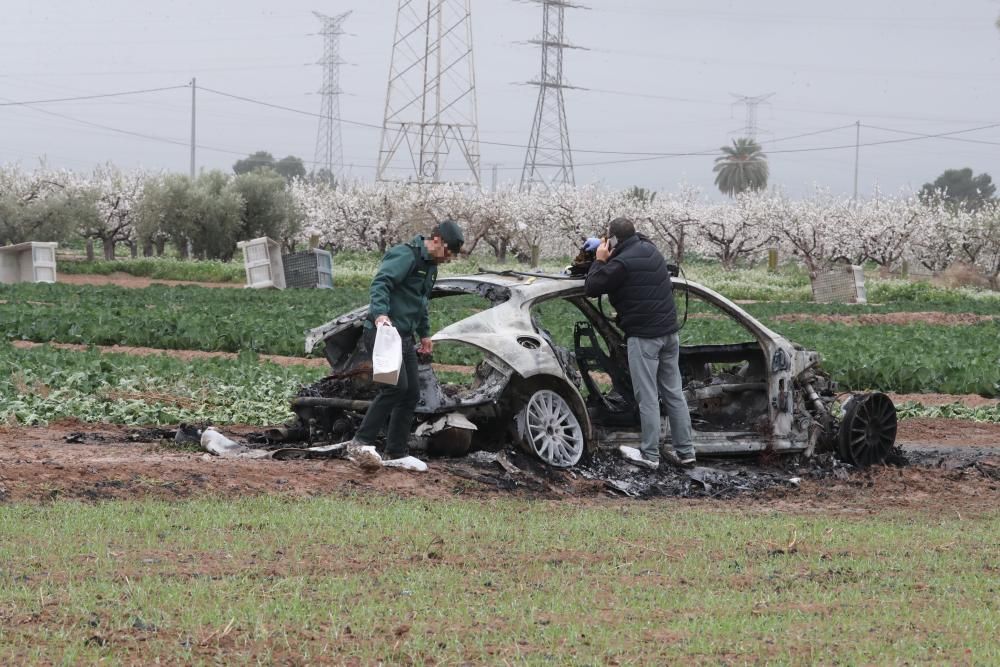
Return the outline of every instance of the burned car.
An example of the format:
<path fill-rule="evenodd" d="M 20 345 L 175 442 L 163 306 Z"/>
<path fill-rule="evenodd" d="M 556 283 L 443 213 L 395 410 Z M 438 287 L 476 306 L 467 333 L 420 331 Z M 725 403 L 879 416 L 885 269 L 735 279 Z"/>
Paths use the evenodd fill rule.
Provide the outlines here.
<path fill-rule="evenodd" d="M 434 288 L 430 305 L 437 361 L 461 361 L 450 365 L 419 360 L 420 395 L 414 437 L 425 438 L 430 453 L 463 454 L 472 449 L 497 449 L 512 441 L 551 466 L 572 467 L 599 447 L 638 446 L 640 426 L 628 369 L 626 342 L 603 300 L 585 297 L 583 280 L 561 276 L 504 271 L 440 279 Z M 835 450 L 840 458 L 860 466 L 882 461 L 894 447 L 897 411 L 888 397 L 878 392 L 838 396 L 836 385 L 822 369 L 818 352 L 807 350 L 769 329 L 732 301 L 700 284 L 674 277 L 674 295 L 686 323 L 681 332 L 680 365 L 693 428 L 694 445 L 699 456 L 742 454 L 754 452 L 801 453 Z M 361 340 L 368 307 L 360 307 L 306 333 L 306 352 L 323 351 L 333 370 L 329 377 L 302 391 L 291 403 L 299 422 L 290 430 L 311 442 L 336 442 L 351 438 L 378 387 L 371 382 L 370 359 Z M 439 313 L 466 315 L 441 326 Z M 442 307 L 455 298 L 460 307 Z"/>

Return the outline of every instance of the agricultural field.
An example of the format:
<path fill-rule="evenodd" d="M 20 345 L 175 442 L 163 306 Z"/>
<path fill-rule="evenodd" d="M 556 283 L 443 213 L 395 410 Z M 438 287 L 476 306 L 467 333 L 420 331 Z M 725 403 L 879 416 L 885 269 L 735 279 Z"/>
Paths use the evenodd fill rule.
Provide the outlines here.
<path fill-rule="evenodd" d="M 280 292 L 154 283 L 173 280 L 240 285 L 217 270 L 152 259 L 134 270 L 148 287 L 125 287 L 129 260 L 93 267 L 82 264 L 60 284 L 0 286 L 0 662 L 7 664 L 179 663 L 188 664 L 491 664 L 996 663 L 1000 658 L 996 587 L 1000 558 L 1000 300 L 994 294 L 895 281 L 871 281 L 869 307 L 811 304 L 807 279 L 800 270 L 724 272 L 693 262 L 687 275 L 738 299 L 765 324 L 824 355 L 825 365 L 844 388 L 889 390 L 899 405 L 902 464 L 859 472 L 832 459 L 707 461 L 695 477 L 680 471 L 622 471 L 623 464 L 601 458 L 574 472 L 546 470 L 511 450 L 505 468 L 492 461 L 433 459 L 429 473 L 365 472 L 344 461 L 219 460 L 173 437 L 179 423 L 214 423 L 235 440 L 250 442 L 291 416 L 287 401 L 300 387 L 325 375 L 326 360 L 303 357 L 303 331 L 367 301 L 366 285 L 375 259 L 358 255 L 337 269 L 337 289 Z M 688 317 L 682 336 L 689 344 L 740 335 L 697 303 L 681 304 Z M 451 297 L 432 313 L 435 329 L 481 308 L 474 298 Z M 547 309 L 542 322 L 558 342 L 572 334 L 567 310 Z M 444 375 L 466 373 L 470 360 L 442 346 L 435 359 Z M 623 495 L 594 475 L 611 470 L 642 490 L 642 501 Z M 475 271 L 470 263 L 448 272 Z"/>

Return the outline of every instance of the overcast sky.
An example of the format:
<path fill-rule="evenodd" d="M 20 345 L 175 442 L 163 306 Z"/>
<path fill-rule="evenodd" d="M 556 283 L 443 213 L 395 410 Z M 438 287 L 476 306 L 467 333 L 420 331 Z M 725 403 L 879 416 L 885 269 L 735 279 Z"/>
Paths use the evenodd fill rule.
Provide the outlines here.
<path fill-rule="evenodd" d="M 799 196 L 818 184 L 849 195 L 853 187 L 855 121 L 862 121 L 861 144 L 971 129 L 1000 122 L 1000 33 L 994 25 L 1000 4 L 992 0 L 858 0 L 823 3 L 794 0 L 590 0 L 590 9 L 567 12 L 567 40 L 591 50 L 566 52 L 567 81 L 585 89 L 566 92 L 567 118 L 575 154 L 577 183 L 673 189 L 686 181 L 715 196 L 711 156 L 690 156 L 617 164 L 591 164 L 626 158 L 583 151 L 687 152 L 712 151 L 741 133 L 745 115 L 730 94 L 775 94 L 759 111 L 760 138 L 771 164 L 771 183 Z M 185 85 L 195 75 L 200 86 L 318 113 L 321 68 L 311 64 L 323 54 L 312 9 L 332 14 L 353 10 L 343 42 L 342 117 L 381 125 L 397 3 L 393 0 L 282 0 L 161 0 L 155 3 L 132 0 L 5 1 L 0 32 L 0 103 Z M 53 166 L 86 171 L 99 162 L 187 172 L 191 91 L 179 89 L 139 96 L 32 106 L 0 106 L 0 161 L 34 165 L 42 155 Z M 523 145 L 528 139 L 538 89 L 516 84 L 538 76 L 538 49 L 521 43 L 540 33 L 541 9 L 537 4 L 507 0 L 471 0 L 481 139 Z M 313 160 L 317 119 L 200 92 L 198 103 L 198 167 L 229 169 L 239 155 L 264 148 L 278 157 L 290 154 Z M 1000 177 L 999 127 L 939 138 L 861 147 L 860 193 L 918 186 L 949 168 L 969 167 Z M 353 176 L 372 180 L 379 147 L 379 130 L 343 126 L 344 156 Z M 519 180 L 524 148 L 482 145 L 483 181 L 488 186 L 495 163 L 501 180 Z M 103 129 L 95 125 L 173 140 L 170 144 Z M 778 152 L 840 146 L 849 148 Z"/>

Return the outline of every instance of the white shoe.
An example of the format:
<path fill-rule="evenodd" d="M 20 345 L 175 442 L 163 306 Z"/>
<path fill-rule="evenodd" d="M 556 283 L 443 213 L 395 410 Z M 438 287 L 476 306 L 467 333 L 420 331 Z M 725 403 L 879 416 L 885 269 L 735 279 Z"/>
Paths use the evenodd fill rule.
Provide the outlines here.
<path fill-rule="evenodd" d="M 636 448 L 623 445 L 619 447 L 619 451 L 626 460 L 633 464 L 655 470 L 659 468 L 659 462 L 645 458 L 637 448 Z"/>
<path fill-rule="evenodd" d="M 392 459 L 383 461 L 383 465 L 386 467 L 391 467 L 420 472 L 426 472 L 428 468 L 427 464 L 418 458 L 411 456 L 407 456 L 396 459 Z"/>

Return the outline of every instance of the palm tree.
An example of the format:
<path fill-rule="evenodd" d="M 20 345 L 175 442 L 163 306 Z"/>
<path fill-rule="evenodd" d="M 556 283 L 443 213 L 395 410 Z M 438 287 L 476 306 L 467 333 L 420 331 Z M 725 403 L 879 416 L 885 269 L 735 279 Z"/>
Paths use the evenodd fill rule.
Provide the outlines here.
<path fill-rule="evenodd" d="M 761 153 L 761 148 L 753 139 L 747 138 L 733 139 L 733 145 L 720 147 L 724 155 L 716 158 L 713 170 L 716 174 L 715 183 L 722 193 L 732 196 L 748 190 L 761 190 L 766 188 L 769 172 L 765 154 Z"/>

